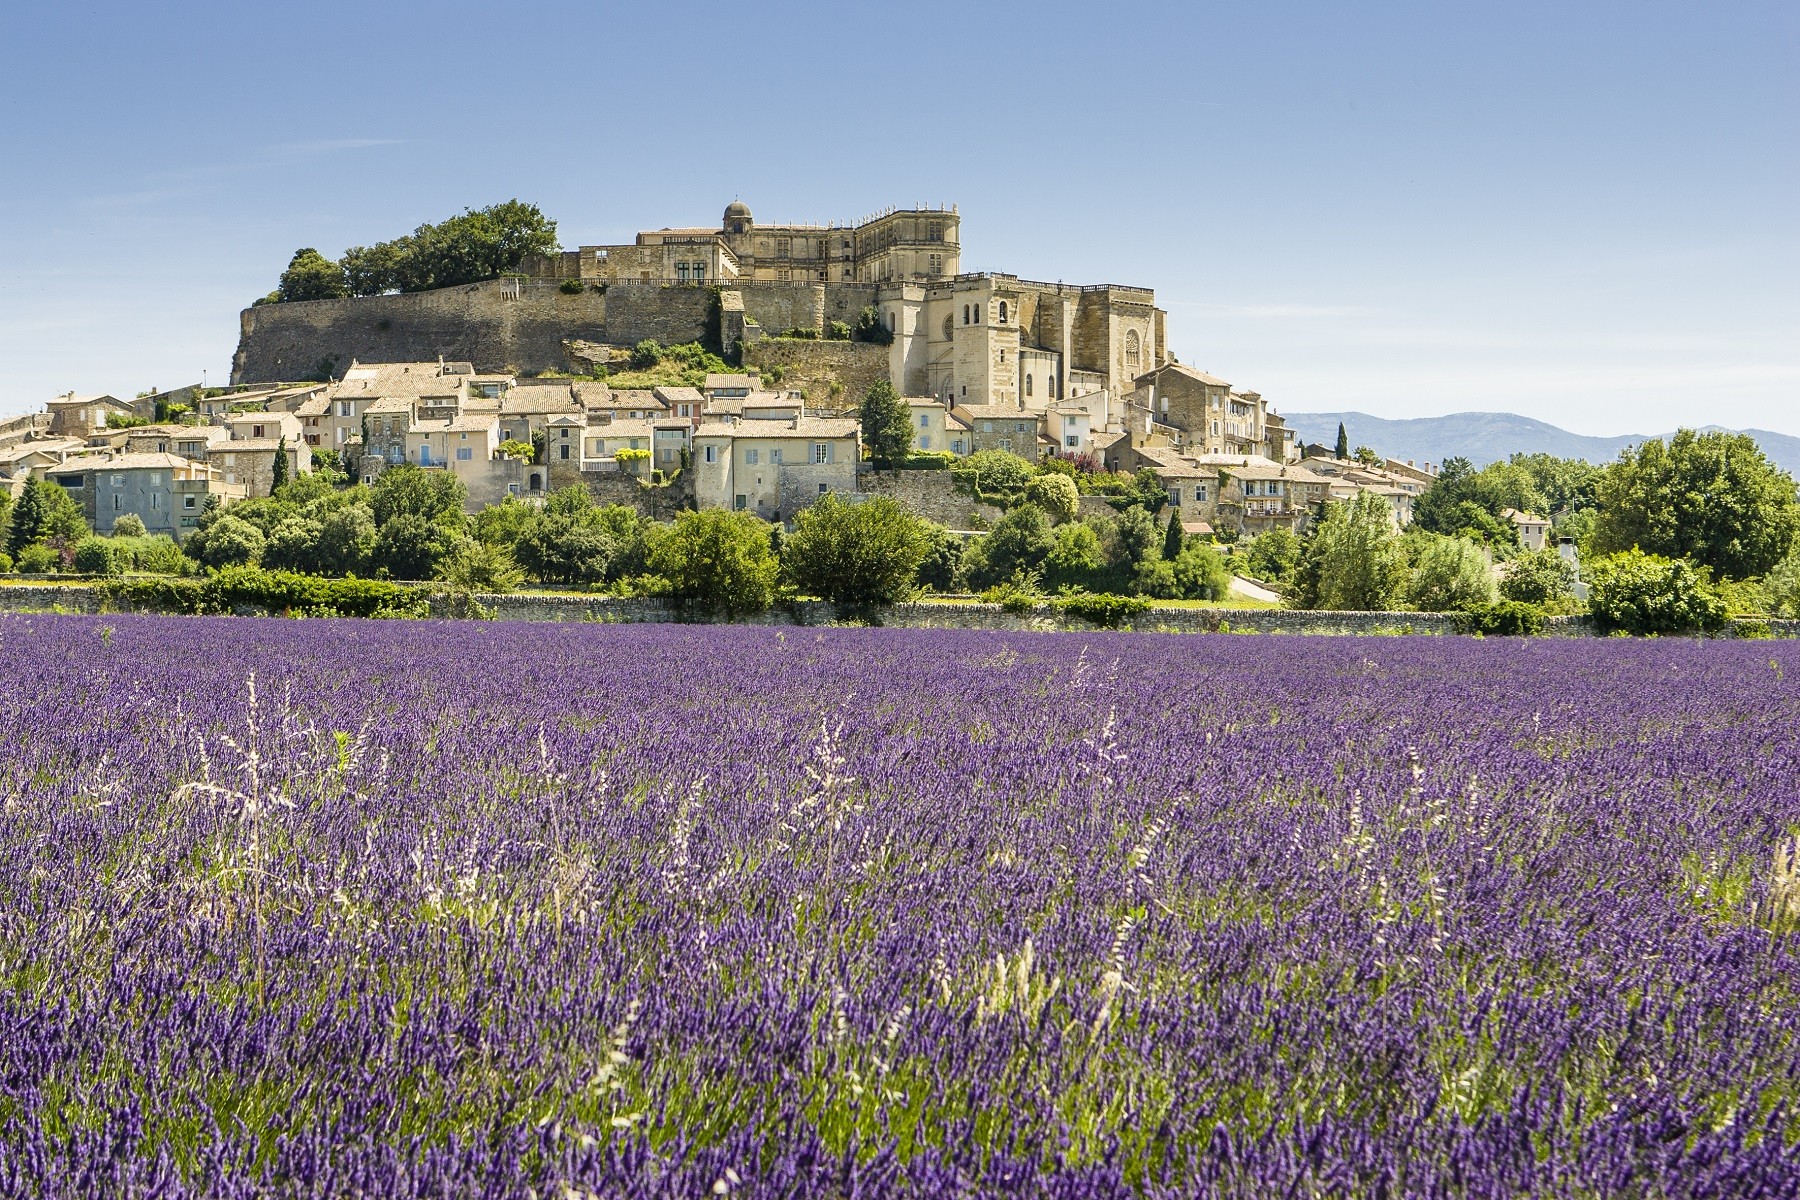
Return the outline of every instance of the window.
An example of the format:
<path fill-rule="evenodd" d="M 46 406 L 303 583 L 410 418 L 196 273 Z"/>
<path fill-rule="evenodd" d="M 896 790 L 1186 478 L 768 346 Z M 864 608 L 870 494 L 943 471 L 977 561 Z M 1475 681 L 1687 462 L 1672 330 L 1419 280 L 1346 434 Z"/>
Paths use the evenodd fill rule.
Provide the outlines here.
<path fill-rule="evenodd" d="M 561 438 L 567 440 L 570 436 L 570 432 L 566 427 L 560 431 Z"/>
<path fill-rule="evenodd" d="M 1135 367 L 1141 364 L 1141 339 L 1136 330 L 1127 330 L 1124 342 L 1125 363 L 1129 367 Z"/>
<path fill-rule="evenodd" d="M 790 239 L 779 239 L 777 242 L 777 256 L 781 258 L 790 258 L 792 246 Z"/>
<path fill-rule="evenodd" d="M 152 493 L 150 496 L 150 507 L 153 511 L 160 510 L 162 497 L 160 493 Z"/>
<path fill-rule="evenodd" d="M 773 465 L 780 465 L 782 462 L 782 449 L 778 447 L 769 449 L 769 462 Z"/>
<path fill-rule="evenodd" d="M 468 436 L 467 432 L 460 432 L 459 435 L 459 440 L 464 441 L 468 441 Z M 565 432 L 565 436 L 567 436 L 566 431 Z"/>
<path fill-rule="evenodd" d="M 1174 506 L 1179 507 L 1181 503 L 1181 492 L 1179 487 L 1170 487 L 1168 490 L 1169 503 Z"/>
<path fill-rule="evenodd" d="M 675 452 L 673 448 L 663 447 L 660 452 L 660 461 L 667 463 L 674 461 L 675 457 Z"/>
<path fill-rule="evenodd" d="M 154 487 L 160 487 L 162 484 L 162 476 L 161 472 L 151 472 L 149 476 L 150 485 Z"/>
<path fill-rule="evenodd" d="M 116 512 L 120 511 L 122 507 L 122 496 L 114 495 L 112 509 Z"/>
<path fill-rule="evenodd" d="M 197 498 L 194 494 L 183 495 L 183 509 L 191 511 L 197 507 Z"/>
<path fill-rule="evenodd" d="M 519 494 L 519 485 L 516 483 L 509 483 L 507 486 L 507 491 L 509 495 L 516 496 Z"/>
<path fill-rule="evenodd" d="M 235 466 L 235 453 L 227 453 L 224 457 L 226 466 Z"/>
<path fill-rule="evenodd" d="M 565 444 L 559 446 L 559 458 L 562 460 L 568 460 L 570 457 L 570 447 Z"/>
<path fill-rule="evenodd" d="M 1013 448 L 1013 442 L 1009 439 L 1001 439 L 999 443 L 1000 449 L 1010 452 Z"/>
<path fill-rule="evenodd" d="M 947 314 L 944 319 L 942 328 L 944 340 L 953 340 L 954 314 Z"/>
<path fill-rule="evenodd" d="M 1028 373 L 1025 377 L 1024 394 L 1029 397 L 1033 395 L 1033 376 Z"/>
<path fill-rule="evenodd" d="M 1024 433 L 1028 431 L 1028 427 L 1026 423 L 1022 422 L 1015 422 L 1014 427 L 1014 432 L 1020 433 Z"/>
<path fill-rule="evenodd" d="M 993 423 L 990 421 L 981 421 L 981 431 L 985 433 L 989 433 L 993 432 Z"/>
<path fill-rule="evenodd" d="M 999 352 L 999 362 L 1003 365 L 1006 361 L 1006 350 L 1002 349 Z"/>
<path fill-rule="evenodd" d="M 975 324 L 980 325 L 983 321 L 983 304 L 977 304 L 973 306 L 974 320 Z"/>
<path fill-rule="evenodd" d="M 757 465 L 759 462 L 759 450 L 752 448 L 745 451 L 745 461 L 747 465 Z"/>
<path fill-rule="evenodd" d="M 733 510 L 742 511 L 747 509 L 747 496 L 744 494 L 737 494 L 734 498 Z"/>
<path fill-rule="evenodd" d="M 928 451 L 930 448 L 931 439 L 929 435 L 920 435 L 917 440 L 918 442 L 918 449 L 922 451 Z"/>
<path fill-rule="evenodd" d="M 704 461 L 709 464 L 713 464 L 717 462 L 717 445 L 708 445 L 704 447 L 703 455 Z"/>
<path fill-rule="evenodd" d="M 113 488 L 121 488 L 124 484 L 124 476 L 121 474 L 113 474 L 110 478 L 110 483 Z"/>
<path fill-rule="evenodd" d="M 828 487 L 826 483 L 822 482 L 818 484 L 818 494 L 823 495 L 827 493 Z"/>
<path fill-rule="evenodd" d="M 353 416 L 352 407 L 352 402 L 346 400 L 342 400 L 337 403 L 337 415 L 341 418 L 347 418 Z"/>
<path fill-rule="evenodd" d="M 456 457 L 458 461 L 472 461 L 473 456 L 471 447 L 459 446 L 456 451 Z"/>
<path fill-rule="evenodd" d="M 929 414 L 920 414 L 919 419 L 919 427 L 923 429 L 929 428 L 930 424 L 930 419 Z"/>
<path fill-rule="evenodd" d="M 830 445 L 826 443 L 813 443 L 811 463 L 818 464 L 825 464 L 830 462 Z"/>
<path fill-rule="evenodd" d="M 1080 440 L 1078 436 L 1073 434 L 1065 436 L 1065 448 L 1079 448 Z"/>
<path fill-rule="evenodd" d="M 969 305 L 964 305 L 963 310 L 963 322 L 966 326 L 971 323 L 971 309 Z"/>
<path fill-rule="evenodd" d="M 951 446 L 952 453 L 959 455 L 966 453 L 965 448 L 965 443 L 963 439 L 957 438 L 952 441 Z"/>
<path fill-rule="evenodd" d="M 998 309 L 998 324 L 1006 324 L 1008 319 L 1008 304 L 1004 301 L 1000 301 Z"/>
<path fill-rule="evenodd" d="M 1195 501 L 1198 503 L 1204 503 L 1207 498 L 1207 488 L 1205 484 L 1196 485 L 1195 492 Z"/>
<path fill-rule="evenodd" d="M 678 406 L 678 415 L 682 417 L 691 417 L 691 403 L 683 403 Z"/>

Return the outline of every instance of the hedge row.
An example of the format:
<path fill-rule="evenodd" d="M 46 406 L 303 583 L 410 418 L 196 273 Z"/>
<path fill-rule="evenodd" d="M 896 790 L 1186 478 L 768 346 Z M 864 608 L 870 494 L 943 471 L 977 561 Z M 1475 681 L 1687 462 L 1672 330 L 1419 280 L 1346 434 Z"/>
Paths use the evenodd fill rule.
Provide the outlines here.
<path fill-rule="evenodd" d="M 325 577 L 236 566 L 205 577 L 174 577 L 119 580 L 102 584 L 110 600 L 135 609 L 193 615 L 233 613 L 247 608 L 277 615 L 376 617 L 425 617 L 429 613 L 428 595 L 422 590 L 381 580 Z"/>

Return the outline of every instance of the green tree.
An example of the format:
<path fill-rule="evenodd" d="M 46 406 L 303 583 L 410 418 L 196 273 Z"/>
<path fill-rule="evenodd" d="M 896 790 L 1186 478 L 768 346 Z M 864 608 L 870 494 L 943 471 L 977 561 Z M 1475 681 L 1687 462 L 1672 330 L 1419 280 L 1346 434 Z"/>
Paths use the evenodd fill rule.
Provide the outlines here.
<path fill-rule="evenodd" d="M 1588 566 L 1589 610 L 1602 631 L 1621 631 L 1639 635 L 1684 633 L 1719 629 L 1725 623 L 1726 607 L 1691 563 L 1633 549 L 1594 560 Z"/>
<path fill-rule="evenodd" d="M 355 503 L 334 508 L 320 519 L 314 553 L 317 569 L 322 573 L 332 575 L 362 575 L 368 572 L 376 541 L 376 529 L 372 510 L 367 504 Z"/>
<path fill-rule="evenodd" d="M 1277 527 L 1258 535 L 1245 544 L 1242 549 L 1248 574 L 1279 587 L 1291 583 L 1300 561 L 1302 546 L 1301 540 L 1289 529 Z"/>
<path fill-rule="evenodd" d="M 1053 531 L 1054 543 L 1045 561 L 1045 581 L 1049 586 L 1094 590 L 1105 590 L 1094 586 L 1098 575 L 1107 566 L 1101 539 L 1093 526 L 1085 521 L 1060 524 Z"/>
<path fill-rule="evenodd" d="M 421 225 L 408 235 L 370 247 L 353 247 L 345 252 L 340 274 L 346 288 L 360 296 L 396 290 L 407 292 L 460 285 L 493 278 L 520 268 L 528 258 L 553 252 L 557 247 L 556 225 L 532 205 L 515 200 L 477 210 L 468 210 L 441 223 Z"/>
<path fill-rule="evenodd" d="M 513 591 L 525 578 L 506 548 L 489 544 L 470 538 L 458 539 L 454 549 L 439 565 L 439 578 L 460 592 L 502 594 Z"/>
<path fill-rule="evenodd" d="M 1143 561 L 1157 557 L 1162 535 L 1152 514 L 1143 507 L 1134 506 L 1121 513 L 1106 531 L 1105 546 L 1108 565 L 1123 571 L 1133 571 Z"/>
<path fill-rule="evenodd" d="M 113 527 L 113 536 L 117 538 L 137 538 L 146 536 L 147 530 L 141 517 L 133 513 L 126 513 L 115 519 Z"/>
<path fill-rule="evenodd" d="M 1185 544 L 1172 561 L 1172 574 L 1181 598 L 1217 601 L 1227 599 L 1230 594 L 1231 575 L 1222 557 L 1214 547 L 1196 539 Z"/>
<path fill-rule="evenodd" d="M 315 574 L 321 573 L 317 551 L 322 529 L 321 522 L 297 515 L 281 521 L 268 535 L 261 562 L 266 569 Z"/>
<path fill-rule="evenodd" d="M 398 464 L 383 471 L 370 490 L 371 507 L 377 526 L 384 526 L 397 517 L 410 516 L 459 532 L 465 524 L 464 508 L 467 498 L 466 486 L 450 471 L 427 471 L 413 464 Z"/>
<path fill-rule="evenodd" d="M 281 488 L 288 483 L 290 476 L 290 466 L 286 439 L 284 434 L 278 440 L 278 446 L 273 461 L 271 491 Z"/>
<path fill-rule="evenodd" d="M 784 539 L 780 555 L 785 576 L 798 590 L 835 603 L 861 606 L 892 603 L 902 597 L 931 545 L 925 523 L 892 498 L 878 495 L 860 503 L 848 504 L 829 493 L 797 515 L 793 532 Z"/>
<path fill-rule="evenodd" d="M 1341 421 L 1338 426 L 1334 454 L 1335 459 L 1342 461 L 1348 459 L 1350 455 L 1349 444 L 1345 426 Z"/>
<path fill-rule="evenodd" d="M 617 549 L 616 543 L 589 500 L 587 507 L 578 509 L 568 504 L 553 508 L 549 503 L 524 529 L 512 547 L 513 557 L 528 574 L 545 583 L 575 585 L 598 583 L 606 578 L 609 565 Z"/>
<path fill-rule="evenodd" d="M 1572 595 L 1575 576 L 1574 566 L 1552 547 L 1519 554 L 1505 564 L 1498 589 L 1501 596 L 1508 600 L 1545 606 L 1565 601 Z"/>
<path fill-rule="evenodd" d="M 1492 575 L 1492 560 L 1484 550 L 1468 539 L 1425 534 L 1428 539 L 1414 565 L 1408 589 L 1408 601 L 1414 609 L 1431 612 L 1463 611 L 1495 603 L 1495 587 Z"/>
<path fill-rule="evenodd" d="M 983 589 L 1012 580 L 1015 576 L 1032 577 L 1040 574 L 1054 545 L 1050 524 L 1043 511 L 1027 502 L 1009 510 L 988 533 L 982 536 L 969 548 L 966 560 L 968 577 L 972 588 Z"/>
<path fill-rule="evenodd" d="M 426 581 L 436 577 L 439 564 L 450 552 L 454 544 L 454 535 L 449 529 L 413 512 L 397 514 L 380 523 L 371 557 L 372 563 L 377 570 L 385 570 L 389 578 L 412 581 Z"/>
<path fill-rule="evenodd" d="M 280 278 L 276 295 L 284 302 L 343 298 L 350 293 L 344 271 L 340 265 L 324 257 L 318 250 L 308 247 L 296 251 Z"/>
<path fill-rule="evenodd" d="M 81 507 L 62 486 L 47 479 L 39 478 L 28 483 L 12 507 L 5 548 L 16 560 L 24 548 L 31 545 L 55 543 L 71 545 L 89 532 Z"/>
<path fill-rule="evenodd" d="M 1180 554 L 1185 542 L 1185 534 L 1182 528 L 1179 508 L 1171 508 L 1169 519 L 1165 529 L 1162 547 L 1162 557 L 1172 563 Z"/>
<path fill-rule="evenodd" d="M 944 526 L 926 522 L 926 536 L 927 546 L 915 576 L 918 585 L 940 593 L 959 592 L 965 587 L 964 568 L 965 540 Z"/>
<path fill-rule="evenodd" d="M 1392 525 L 1391 510 L 1382 497 L 1365 491 L 1347 503 L 1327 504 L 1325 515 L 1306 545 L 1297 579 L 1295 600 L 1302 608 L 1368 611 L 1392 610 L 1401 594 L 1405 580 L 1405 561 Z"/>
<path fill-rule="evenodd" d="M 867 389 L 860 411 L 862 440 L 876 466 L 890 468 L 904 461 L 912 442 L 910 408 L 904 403 L 891 383 L 884 379 L 879 379 Z"/>
<path fill-rule="evenodd" d="M 1786 619 L 1800 618 L 1800 548 L 1796 548 L 1770 571 L 1764 581 L 1766 605 L 1771 616 Z"/>
<path fill-rule="evenodd" d="M 233 515 L 224 514 L 209 522 L 189 536 L 183 546 L 184 552 L 206 567 L 216 570 L 234 566 L 251 566 L 259 563 L 266 545 L 265 534 L 254 525 Z"/>
<path fill-rule="evenodd" d="M 1737 580 L 1762 576 L 1789 553 L 1800 530 L 1800 503 L 1793 478 L 1770 463 L 1751 436 L 1729 432 L 1681 430 L 1667 442 L 1655 438 L 1627 449 L 1603 473 L 1596 487 L 1599 515 L 1593 538 L 1594 551 L 1603 555 L 1638 548 L 1652 555 L 1688 559 L 1726 579 Z"/>
<path fill-rule="evenodd" d="M 1035 475 L 1027 483 L 1025 490 L 1025 499 L 1041 508 L 1052 521 L 1059 524 L 1073 520 L 1079 511 L 1079 491 L 1073 479 L 1066 475 L 1052 471 Z"/>
<path fill-rule="evenodd" d="M 966 481 L 982 494 L 1015 494 L 1023 491 L 1033 475 L 1032 465 L 1024 459 L 1004 450 L 981 450 L 966 456 L 954 469 L 955 478 Z"/>
<path fill-rule="evenodd" d="M 1361 466 L 1372 467 L 1380 466 L 1382 461 L 1380 456 L 1372 448 L 1362 445 L 1355 447 L 1353 457 Z"/>
<path fill-rule="evenodd" d="M 766 610 L 772 601 L 780 566 L 771 548 L 768 525 L 748 513 L 708 509 L 681 512 L 671 526 L 657 538 L 649 556 L 649 569 L 668 583 L 670 596 L 702 610 L 737 615 Z"/>
<path fill-rule="evenodd" d="M 477 539 L 487 544 L 508 548 L 516 543 L 530 525 L 538 510 L 509 494 L 498 503 L 482 509 L 472 518 L 472 532 Z"/>

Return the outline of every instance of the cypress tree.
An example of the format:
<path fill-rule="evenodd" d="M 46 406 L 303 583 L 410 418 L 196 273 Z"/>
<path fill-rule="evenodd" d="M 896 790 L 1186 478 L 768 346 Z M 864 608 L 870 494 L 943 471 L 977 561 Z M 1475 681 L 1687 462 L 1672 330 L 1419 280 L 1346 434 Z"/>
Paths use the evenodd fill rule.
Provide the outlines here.
<path fill-rule="evenodd" d="M 273 465 L 271 492 L 277 491 L 288 482 L 290 472 L 285 434 L 279 439 Z"/>
<path fill-rule="evenodd" d="M 1172 562 L 1180 555 L 1185 540 L 1181 522 L 1179 507 L 1172 507 L 1166 530 L 1161 556 L 1166 560 Z"/>
<path fill-rule="evenodd" d="M 1338 428 L 1334 456 L 1337 460 L 1345 460 L 1349 458 L 1349 447 L 1347 433 L 1344 424 L 1340 422 Z"/>

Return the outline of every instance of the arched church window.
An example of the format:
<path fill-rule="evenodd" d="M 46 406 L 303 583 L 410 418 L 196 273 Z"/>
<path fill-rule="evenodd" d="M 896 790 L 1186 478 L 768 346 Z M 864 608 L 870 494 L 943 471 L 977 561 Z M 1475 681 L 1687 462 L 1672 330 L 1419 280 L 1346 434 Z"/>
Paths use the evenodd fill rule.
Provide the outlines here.
<path fill-rule="evenodd" d="M 1135 367 L 1141 364 L 1141 339 L 1136 330 L 1127 330 L 1124 343 L 1125 361 L 1127 366 Z"/>
<path fill-rule="evenodd" d="M 1008 317 L 1008 304 L 1004 301 L 999 302 L 998 317 L 998 323 L 1003 324 L 1007 323 Z"/>
<path fill-rule="evenodd" d="M 1033 376 L 1026 373 L 1025 380 L 1024 394 L 1029 397 L 1033 395 Z"/>

